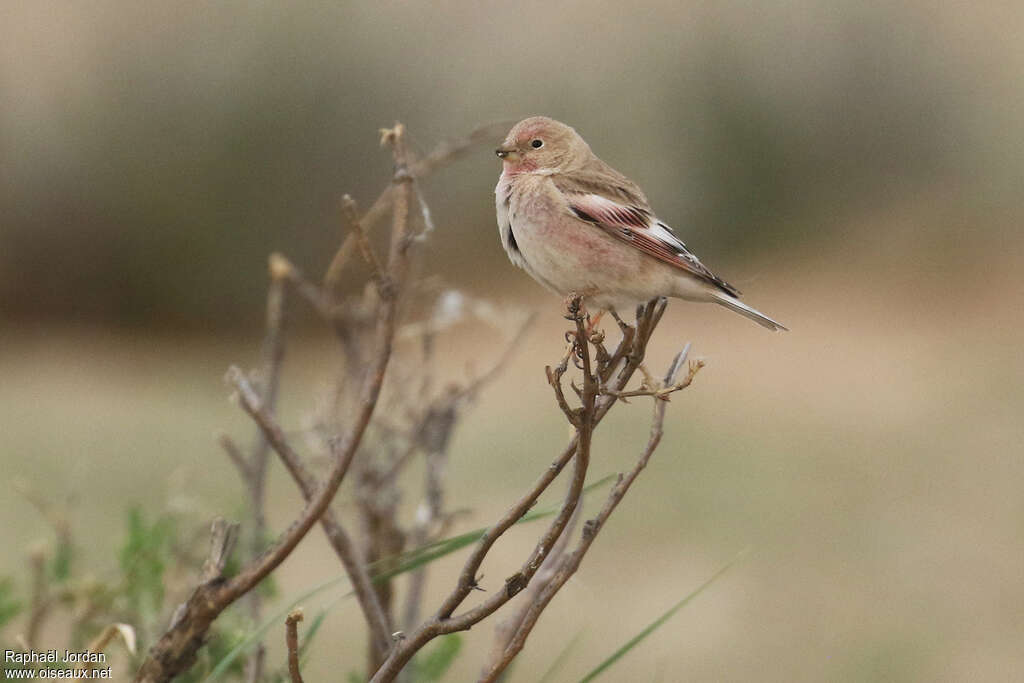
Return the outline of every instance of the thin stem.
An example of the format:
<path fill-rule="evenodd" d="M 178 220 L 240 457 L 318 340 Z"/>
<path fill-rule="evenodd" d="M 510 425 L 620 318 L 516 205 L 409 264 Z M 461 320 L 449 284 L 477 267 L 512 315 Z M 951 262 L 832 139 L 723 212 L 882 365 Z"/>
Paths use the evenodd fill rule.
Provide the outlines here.
<path fill-rule="evenodd" d="M 322 485 L 293 523 L 265 553 L 248 563 L 237 575 L 226 581 L 212 581 L 200 584 L 178 611 L 178 618 L 153 646 L 136 674 L 136 682 L 168 681 L 190 666 L 212 623 L 225 608 L 253 588 L 283 562 L 327 509 L 350 466 L 376 408 L 392 351 L 398 315 L 398 294 L 405 281 L 407 267 L 410 185 L 401 171 L 406 167 L 402 137 L 403 129 L 399 123 L 392 131 L 391 140 L 396 170 L 393 181 L 397 191 L 393 219 L 392 249 L 388 261 L 389 293 L 381 297 L 377 312 L 373 346 L 375 350 L 361 389 L 358 407 L 343 438 L 332 440 L 330 451 L 332 465 Z"/>
<path fill-rule="evenodd" d="M 392 681 L 416 652 L 437 636 L 469 628 L 497 610 L 527 584 L 543 560 L 541 548 L 550 549 L 563 530 L 569 516 L 564 514 L 570 502 L 573 509 L 578 501 L 578 490 L 573 500 L 581 467 L 585 458 L 577 458 L 570 490 L 562 510 L 533 551 L 521 571 L 507 580 L 505 591 L 497 591 L 481 605 L 457 616 L 452 616 L 455 610 L 477 585 L 478 569 L 496 541 L 529 510 L 571 459 L 581 450 L 589 454 L 589 436 L 618 399 L 614 394 L 597 395 L 598 386 L 610 387 L 614 392 L 623 390 L 644 359 L 650 337 L 665 311 L 666 301 L 663 297 L 638 308 L 636 328 L 625 326 L 622 339 L 615 352 L 599 363 L 596 373 L 589 371 L 589 351 L 584 366 L 588 377 L 581 392 L 585 412 L 587 402 L 592 404 L 589 419 L 581 422 L 589 426 L 585 429 L 579 428 L 561 454 L 526 493 L 502 515 L 498 522 L 487 530 L 464 564 L 455 587 L 443 602 L 437 613 L 425 621 L 395 647 L 388 658 L 370 680 L 374 683 Z M 576 334 L 586 348 L 585 330 L 578 312 L 570 317 L 577 322 Z"/>
<path fill-rule="evenodd" d="M 301 609 L 296 609 L 288 614 L 285 621 L 286 631 L 286 637 L 287 661 L 289 676 L 292 683 L 303 683 L 303 679 L 301 673 L 299 663 L 299 652 L 297 624 L 305 618 Z"/>
<path fill-rule="evenodd" d="M 578 314 L 579 302 L 577 298 L 575 319 L 578 342 L 576 352 L 582 364 L 584 377 L 582 404 L 576 424 L 576 435 L 571 446 L 526 497 L 505 514 L 497 526 L 489 529 L 461 573 L 457 587 L 433 617 L 425 622 L 405 640 L 399 642 L 371 680 L 375 683 L 392 682 L 412 656 L 429 641 L 439 635 L 467 629 L 492 614 L 527 586 L 563 533 L 578 504 L 585 482 L 589 461 L 593 430 L 596 425 L 598 377 L 593 370 L 583 317 Z M 476 572 L 490 548 L 500 535 L 526 512 L 540 494 L 551 482 L 564 465 L 574 457 L 573 475 L 567 495 L 559 511 L 518 572 L 506 579 L 504 590 L 494 592 L 483 602 L 461 614 L 453 616 L 454 611 L 477 584 Z"/>
<path fill-rule="evenodd" d="M 360 549 L 340 523 L 332 510 L 328 507 L 320 521 L 328 540 L 345 569 L 352 584 L 356 597 L 370 630 L 371 639 L 383 657 L 391 647 L 391 625 L 379 601 Z M 227 380 L 237 391 L 240 405 L 259 427 L 299 487 L 305 499 L 309 502 L 321 485 L 308 469 L 300 456 L 290 445 L 283 430 L 274 418 L 266 412 L 254 390 L 242 371 L 235 366 L 228 370 Z"/>
<path fill-rule="evenodd" d="M 286 286 L 286 271 L 277 261 L 274 254 L 268 260 L 270 276 L 266 306 L 266 329 L 263 347 L 263 363 L 261 388 L 261 402 L 270 415 L 274 413 L 280 382 L 281 368 L 284 357 Z M 266 491 L 266 475 L 270 445 L 261 430 L 257 430 L 256 438 L 245 469 L 248 475 L 246 482 L 249 495 L 252 520 L 252 528 L 250 532 L 250 555 L 254 558 L 259 556 L 263 551 L 267 536 L 265 507 Z M 260 642 L 250 654 L 245 665 L 245 675 L 247 683 L 257 683 L 262 679 L 265 656 L 265 646 Z M 262 620 L 262 594 L 258 591 L 251 591 L 246 598 L 252 623 L 257 624 Z"/>
<path fill-rule="evenodd" d="M 578 569 L 585 555 L 610 515 L 621 501 L 635 480 L 646 466 L 662 438 L 665 412 L 667 405 L 664 400 L 655 400 L 649 438 L 647 443 L 635 465 L 628 474 L 620 479 L 612 489 L 599 513 L 585 524 L 579 543 L 572 552 L 560 558 L 557 568 L 548 581 L 525 607 L 516 632 L 509 640 L 501 657 L 492 662 L 491 668 L 481 676 L 478 683 L 490 683 L 496 680 L 523 648 L 526 640 L 542 613 L 554 596 Z M 689 345 L 677 355 L 666 374 L 664 382 L 668 384 L 673 382 L 678 370 L 683 366 Z M 699 361 L 690 365 L 689 371 L 681 384 L 688 386 L 704 363 Z"/>
<path fill-rule="evenodd" d="M 472 148 L 480 144 L 500 139 L 509 128 L 512 122 L 508 121 L 499 121 L 478 127 L 465 137 L 442 142 L 426 157 L 407 166 L 410 177 L 420 179 L 465 155 Z M 324 283 L 325 289 L 329 292 L 334 290 L 341 278 L 341 274 L 352 253 L 357 247 L 357 236 L 349 232 L 325 272 Z M 395 186 L 391 185 L 382 192 L 362 217 L 361 224 L 368 231 L 391 208 L 394 197 Z"/>

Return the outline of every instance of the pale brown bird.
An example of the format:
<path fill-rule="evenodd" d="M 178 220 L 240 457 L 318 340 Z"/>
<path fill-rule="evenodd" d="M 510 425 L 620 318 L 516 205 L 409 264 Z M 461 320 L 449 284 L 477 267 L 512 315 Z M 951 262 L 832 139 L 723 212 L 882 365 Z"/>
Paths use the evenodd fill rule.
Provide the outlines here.
<path fill-rule="evenodd" d="M 502 243 L 512 262 L 523 269 L 544 286 L 564 296 L 579 293 L 590 306 L 603 310 L 627 310 L 660 296 L 720 304 L 772 330 L 787 330 L 783 325 L 738 300 L 739 292 L 701 263 L 676 236 L 671 228 L 657 218 L 639 186 L 598 158 L 573 128 L 547 117 L 534 116 L 515 124 L 497 153 L 504 166 L 495 191 L 497 218 Z"/>

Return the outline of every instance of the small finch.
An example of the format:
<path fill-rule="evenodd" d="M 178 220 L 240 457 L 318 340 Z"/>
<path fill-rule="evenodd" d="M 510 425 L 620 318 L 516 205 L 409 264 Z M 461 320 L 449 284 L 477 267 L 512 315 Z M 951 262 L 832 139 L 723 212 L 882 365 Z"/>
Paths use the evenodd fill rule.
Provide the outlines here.
<path fill-rule="evenodd" d="M 502 243 L 512 262 L 523 269 L 544 286 L 564 296 L 575 294 L 599 310 L 627 310 L 660 296 L 720 304 L 772 330 L 787 330 L 784 326 L 738 300 L 739 292 L 704 266 L 666 224 L 656 217 L 640 187 L 597 157 L 573 128 L 545 116 L 527 118 L 514 126 L 496 153 L 504 167 L 495 190 L 497 218 Z"/>

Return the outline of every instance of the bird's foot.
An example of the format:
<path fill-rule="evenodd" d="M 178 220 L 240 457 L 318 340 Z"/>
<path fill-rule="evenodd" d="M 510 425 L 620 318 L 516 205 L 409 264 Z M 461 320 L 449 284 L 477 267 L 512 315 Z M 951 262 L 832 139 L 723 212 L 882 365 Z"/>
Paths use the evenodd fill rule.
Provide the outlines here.
<path fill-rule="evenodd" d="M 566 310 L 565 319 L 572 321 L 576 321 L 580 320 L 585 311 L 585 307 L 583 303 L 584 294 L 572 291 L 565 298 L 564 303 Z"/>

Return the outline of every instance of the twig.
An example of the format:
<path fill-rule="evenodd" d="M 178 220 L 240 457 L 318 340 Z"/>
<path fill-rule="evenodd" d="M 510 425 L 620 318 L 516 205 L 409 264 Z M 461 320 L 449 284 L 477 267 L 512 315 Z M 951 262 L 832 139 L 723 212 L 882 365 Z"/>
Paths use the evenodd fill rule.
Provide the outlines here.
<path fill-rule="evenodd" d="M 431 539 L 431 531 L 442 515 L 443 491 L 441 480 L 447 458 L 447 450 L 426 453 L 425 484 L 426 494 L 417 509 L 415 525 L 409 535 L 409 542 L 412 547 L 421 547 Z M 404 628 L 413 628 L 417 623 L 428 569 L 424 565 L 411 574 L 409 580 L 401 622 Z"/>
<path fill-rule="evenodd" d="M 299 653 L 297 623 L 303 620 L 304 616 L 301 607 L 293 610 L 288 614 L 285 622 L 286 630 L 286 637 L 287 659 L 289 675 L 292 683 L 303 683 L 303 679 L 301 673 L 299 663 Z"/>
<path fill-rule="evenodd" d="M 509 128 L 512 122 L 508 121 L 500 121 L 480 126 L 465 137 L 440 143 L 432 152 L 422 159 L 407 166 L 409 174 L 412 178 L 421 179 L 434 171 L 455 161 L 475 146 L 487 142 L 499 140 Z M 325 291 L 333 292 L 340 280 L 342 271 L 356 246 L 357 237 L 350 232 L 343 241 L 327 269 L 324 279 Z M 363 216 L 360 222 L 364 229 L 369 230 L 384 214 L 391 206 L 394 199 L 394 186 L 389 186 L 375 201 Z"/>
<path fill-rule="evenodd" d="M 327 509 L 348 469 L 376 407 L 391 354 L 398 313 L 397 294 L 404 282 L 407 266 L 407 239 L 410 184 L 399 171 L 405 167 L 401 125 L 396 125 L 392 138 L 396 172 L 392 181 L 396 189 L 392 245 L 388 263 L 388 277 L 393 286 L 393 295 L 381 298 L 377 314 L 374 344 L 375 353 L 368 366 L 357 410 L 344 436 L 331 442 L 331 468 L 322 485 L 295 521 L 264 554 L 246 564 L 237 575 L 227 580 L 201 583 L 180 609 L 181 615 L 153 646 L 136 675 L 136 682 L 168 681 L 191 665 L 213 620 L 229 605 L 253 588 L 287 557 Z"/>
<path fill-rule="evenodd" d="M 470 134 L 462 138 L 444 141 L 437 146 L 432 152 L 414 164 L 411 170 L 415 178 L 421 178 L 463 156 L 472 148 L 477 145 L 490 142 L 496 139 L 500 140 L 515 121 L 503 120 L 482 125 L 473 130 Z"/>
<path fill-rule="evenodd" d="M 553 369 L 549 366 L 544 367 L 549 385 L 553 388 L 558 406 L 571 424 L 575 425 L 577 418 L 575 410 L 567 403 L 562 384 L 562 377 L 567 369 L 568 354 L 560 364 Z"/>
<path fill-rule="evenodd" d="M 240 448 L 230 436 L 225 433 L 219 433 L 216 438 L 218 443 L 235 466 L 244 482 L 248 483 L 251 477 L 250 465 Z"/>
<path fill-rule="evenodd" d="M 667 384 L 664 382 L 653 382 L 646 379 L 642 388 L 630 391 L 618 391 L 603 388 L 599 391 L 603 394 L 615 396 L 620 399 L 649 396 L 662 401 L 667 401 L 671 400 L 671 394 L 682 390 L 688 387 L 692 381 L 693 377 L 689 372 L 683 379 L 673 383 Z"/>
<path fill-rule="evenodd" d="M 412 436 L 404 451 L 392 463 L 384 478 L 394 478 L 422 447 L 422 436 L 432 415 L 442 413 L 447 410 L 449 405 L 458 410 L 468 401 L 472 401 L 481 390 L 498 376 L 518 349 L 523 339 L 535 321 L 536 315 L 531 313 L 519 327 L 514 335 L 496 360 L 489 369 L 462 387 L 454 386 L 442 397 L 430 402 L 415 426 L 409 432 Z M 383 420 L 378 422 L 377 426 L 394 432 L 401 431 Z"/>
<path fill-rule="evenodd" d="M 270 278 L 266 306 L 266 328 L 262 352 L 263 356 L 262 373 L 260 385 L 261 402 L 270 415 L 274 414 L 280 382 L 281 366 L 284 357 L 286 286 L 291 268 L 290 263 L 278 254 L 274 253 L 267 259 Z M 249 495 L 252 523 L 249 542 L 250 557 L 258 557 L 264 548 L 267 534 L 265 508 L 266 473 L 269 453 L 269 444 L 264 434 L 258 429 L 246 469 L 249 475 L 245 479 Z M 261 680 L 266 651 L 262 641 L 249 654 L 245 667 L 245 680 L 249 683 L 257 683 Z M 262 619 L 262 594 L 258 591 L 251 591 L 247 596 L 250 620 L 257 625 Z"/>
<path fill-rule="evenodd" d="M 405 546 L 405 534 L 398 521 L 398 507 L 400 500 L 400 493 L 394 483 L 382 479 L 378 459 L 363 459 L 356 475 L 355 489 L 357 510 L 362 531 L 362 550 L 367 562 L 378 567 L 380 571 L 387 572 L 396 566 L 397 558 Z M 394 622 L 393 607 L 395 593 L 393 582 L 389 580 L 374 581 L 372 587 L 390 624 Z M 375 670 L 390 651 L 371 647 L 367 652 L 367 671 Z"/>
<path fill-rule="evenodd" d="M 390 624 L 379 602 L 360 550 L 339 521 L 332 510 L 328 508 L 321 517 L 320 521 L 329 542 L 345 568 L 369 628 L 372 640 L 381 653 L 386 653 L 390 647 Z M 320 485 L 298 454 L 290 445 L 283 430 L 274 418 L 266 412 L 249 381 L 241 370 L 232 365 L 225 379 L 236 389 L 239 402 L 244 411 L 253 419 L 298 485 L 302 494 L 307 501 L 312 500 Z"/>
<path fill-rule="evenodd" d="M 455 384 L 449 385 L 436 399 L 428 399 L 432 379 L 429 369 L 433 342 L 434 328 L 429 325 L 423 327 L 422 335 L 423 359 L 419 366 L 424 369 L 418 401 L 427 403 L 426 409 L 416 418 L 414 426 L 408 432 L 407 444 L 399 456 L 393 459 L 390 468 L 384 476 L 385 481 L 392 480 L 417 452 L 423 451 L 425 460 L 424 477 L 424 497 L 417 509 L 415 522 L 408 536 L 408 543 L 415 547 L 423 546 L 450 521 L 451 516 L 444 513 L 444 474 L 447 462 L 448 445 L 460 412 L 467 403 L 473 401 L 482 388 L 496 377 L 519 347 L 523 338 L 535 319 L 535 315 L 530 315 L 517 329 L 513 337 L 488 370 L 461 386 Z M 428 567 L 422 566 L 409 576 L 400 623 L 406 629 L 414 628 L 418 623 Z"/>
<path fill-rule="evenodd" d="M 39 543 L 30 549 L 28 558 L 32 573 L 32 585 L 28 621 L 23 639 L 28 650 L 36 649 L 38 638 L 44 622 L 59 595 L 52 594 L 50 588 L 51 581 L 47 569 L 48 554 L 45 543 Z M 24 481 L 16 478 L 13 484 L 14 489 L 30 503 L 52 527 L 56 536 L 56 544 L 55 557 L 67 561 L 73 545 L 70 521 L 65 510 L 57 510 L 46 498 Z"/>
<path fill-rule="evenodd" d="M 522 649 L 528 636 L 543 611 L 554 596 L 577 570 L 584 556 L 609 517 L 640 473 L 645 468 L 662 437 L 666 405 L 665 401 L 655 400 L 649 439 L 638 460 L 632 469 L 625 477 L 621 477 L 609 494 L 603 507 L 595 517 L 585 523 L 581 539 L 574 550 L 560 559 L 550 579 L 538 592 L 534 599 L 527 604 L 515 634 L 509 641 L 501 657 L 493 661 L 490 668 L 479 679 L 480 683 L 488 683 L 496 680 L 512 660 Z M 689 349 L 689 344 L 675 358 L 665 376 L 664 383 L 671 384 L 684 362 Z M 684 380 L 687 386 L 704 364 L 701 360 L 691 364 Z"/>
<path fill-rule="evenodd" d="M 342 198 L 342 213 L 347 223 L 355 236 L 356 242 L 364 259 L 371 268 L 374 281 L 379 284 L 383 275 L 383 270 L 359 218 L 356 201 L 346 194 Z"/>
<path fill-rule="evenodd" d="M 577 451 L 579 438 L 577 433 L 559 456 L 545 471 L 528 492 L 521 498 L 485 533 L 477 547 L 465 563 L 456 589 L 445 602 L 441 610 L 450 614 L 474 587 L 476 574 L 485 557 L 496 540 L 527 512 L 562 470 Z M 625 358 L 634 347 L 639 347 L 638 357 L 642 359 L 650 333 L 664 311 L 664 301 L 653 302 L 639 312 L 637 328 L 629 327 L 630 333 L 625 334 L 612 360 L 602 372 L 601 382 L 608 382 L 618 363 L 617 358 Z M 639 364 L 639 360 L 626 362 L 613 380 L 614 386 L 620 389 L 626 385 Z M 617 399 L 614 395 L 598 397 L 594 418 L 595 428 Z M 637 334 L 641 328 L 644 334 Z"/>
<path fill-rule="evenodd" d="M 276 254 L 277 261 L 288 280 L 299 294 L 314 308 L 320 316 L 326 320 L 332 320 L 336 315 L 337 310 L 333 302 L 328 299 L 322 291 L 320 287 L 308 279 L 302 272 L 283 255 Z"/>
<path fill-rule="evenodd" d="M 451 434 L 456 423 L 458 390 L 454 388 L 428 409 L 422 428 L 418 430 L 417 443 L 425 451 L 424 498 L 420 503 L 416 515 L 416 522 L 409 536 L 409 542 L 414 547 L 421 547 L 430 540 L 431 531 L 443 515 L 444 497 L 443 483 Z M 409 580 L 401 623 L 404 628 L 413 628 L 419 620 L 419 613 L 427 572 L 426 565 L 413 572 Z"/>
<path fill-rule="evenodd" d="M 377 288 L 382 299 L 399 307 L 404 291 L 394 285 L 408 277 L 410 262 L 405 256 L 413 242 L 410 218 L 415 180 L 410 172 L 410 158 L 406 145 L 404 127 L 398 122 L 392 129 L 381 129 L 381 144 L 391 145 L 394 167 L 392 181 L 392 229 L 390 239 L 389 260 L 394 266 L 379 280 Z M 398 554 L 404 545 L 404 534 L 398 524 L 397 517 L 399 496 L 392 483 L 381 478 L 382 472 L 375 462 L 365 461 L 360 469 L 356 487 L 358 508 L 364 531 L 364 554 L 369 562 L 392 557 Z M 391 581 L 374 583 L 374 588 L 385 614 L 390 618 L 394 593 Z M 368 654 L 367 671 L 375 670 L 385 658 L 380 651 L 369 650 Z"/>
<path fill-rule="evenodd" d="M 439 635 L 467 629 L 493 613 L 528 585 L 563 532 L 575 510 L 584 485 L 588 466 L 592 433 L 597 421 L 597 389 L 599 378 L 592 370 L 589 349 L 584 341 L 578 348 L 584 376 L 583 402 L 576 425 L 576 437 L 561 459 L 549 469 L 530 493 L 505 514 L 496 526 L 488 530 L 464 566 L 455 589 L 445 600 L 435 615 L 419 626 L 412 634 L 395 646 L 388 658 L 370 680 L 374 683 L 392 681 L 414 654 L 428 642 Z M 492 592 L 482 603 L 454 617 L 454 611 L 477 585 L 477 570 L 494 542 L 526 512 L 569 460 L 574 458 L 573 477 L 567 494 L 559 511 L 518 572 L 507 578 L 504 590 Z M 576 333 L 580 339 L 585 339 L 584 318 L 576 314 Z"/>
<path fill-rule="evenodd" d="M 52 604 L 48 594 L 48 587 L 46 567 L 47 556 L 43 546 L 32 548 L 29 554 L 29 560 L 32 576 L 32 584 L 30 601 L 29 616 L 24 638 L 27 650 L 35 650 L 38 643 L 39 632 Z"/>
<path fill-rule="evenodd" d="M 220 578 L 235 544 L 238 535 L 239 525 L 218 517 L 211 524 L 209 549 L 200 574 L 200 583 L 207 583 Z"/>
<path fill-rule="evenodd" d="M 591 396 L 593 401 L 592 415 L 587 430 L 578 429 L 568 445 L 525 495 L 503 514 L 496 524 L 488 529 L 465 562 L 455 588 L 444 601 L 436 614 L 425 621 L 393 649 L 388 659 L 373 676 L 372 683 L 392 681 L 416 652 L 437 636 L 469 628 L 497 610 L 528 583 L 543 561 L 545 553 L 561 534 L 578 500 L 578 492 L 573 501 L 576 476 L 559 516 L 549 527 L 521 570 L 506 582 L 506 591 L 496 591 L 480 605 L 454 617 L 453 612 L 476 587 L 479 568 L 496 541 L 529 510 L 571 459 L 580 451 L 589 452 L 589 436 L 618 399 L 613 395 L 597 395 L 597 385 L 608 386 L 617 392 L 623 390 L 643 360 L 650 337 L 665 311 L 666 299 L 655 299 L 637 309 L 637 323 L 635 327 L 625 326 L 622 339 L 615 352 L 598 365 L 596 374 L 589 371 L 589 353 L 583 352 L 588 361 L 584 364 L 585 374 L 592 378 L 585 381 L 583 396 Z M 586 339 L 582 320 L 577 310 L 572 317 L 577 323 L 576 338 Z M 582 458 L 577 458 L 574 472 L 578 477 Z"/>
<path fill-rule="evenodd" d="M 511 615 L 497 624 L 494 639 L 488 661 L 481 675 L 487 672 L 505 657 L 505 652 L 509 644 L 518 632 L 527 617 L 531 605 L 537 600 L 540 593 L 553 577 L 568 547 L 582 510 L 582 505 L 578 505 L 569 523 L 527 589 L 519 600 L 517 610 Z"/>
<path fill-rule="evenodd" d="M 457 398 L 473 397 L 485 386 L 495 379 L 506 366 L 509 361 L 520 347 L 524 338 L 535 322 L 537 317 L 536 313 L 530 313 L 519 326 L 512 338 L 489 369 L 467 384 L 458 394 Z"/>

